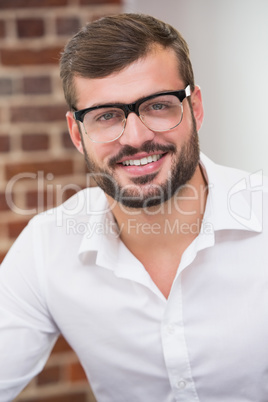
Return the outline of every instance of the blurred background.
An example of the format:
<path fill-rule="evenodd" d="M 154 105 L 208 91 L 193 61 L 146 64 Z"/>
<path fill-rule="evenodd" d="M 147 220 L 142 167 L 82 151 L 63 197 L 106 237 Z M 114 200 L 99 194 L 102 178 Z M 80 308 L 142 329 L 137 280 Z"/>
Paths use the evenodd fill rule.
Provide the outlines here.
<path fill-rule="evenodd" d="M 83 158 L 72 145 L 67 130 L 65 119 L 66 107 L 59 76 L 59 56 L 67 40 L 87 22 L 108 14 L 122 12 L 121 0 L 0 0 L 0 256 L 1 260 L 30 218 L 37 213 L 61 203 L 72 194 L 86 185 L 86 170 Z M 76 356 L 62 337 L 60 337 L 43 371 L 29 385 L 16 400 L 22 402 L 90 402 L 94 401 L 90 388 Z"/>
<path fill-rule="evenodd" d="M 208 0 L 168 0 L 164 1 L 145 0 L 125 0 L 125 11 L 142 12 L 153 15 L 170 23 L 178 29 L 188 42 L 196 80 L 202 89 L 205 112 L 205 120 L 200 132 L 201 149 L 210 157 L 219 163 L 253 172 L 261 170 L 268 176 L 268 131 L 266 119 L 268 107 L 268 72 L 268 0 L 226 0 L 222 1 Z"/>
<path fill-rule="evenodd" d="M 227 0 L 220 2 L 213 0 L 40 0 L 0 0 L 0 263 L 16 238 L 32 216 L 61 203 L 75 192 L 86 186 L 86 171 L 83 158 L 74 148 L 68 136 L 65 120 L 66 107 L 61 87 L 58 64 L 60 53 L 68 38 L 87 22 L 108 14 L 123 12 L 141 12 L 151 14 L 172 24 L 182 33 L 189 45 L 196 81 L 201 86 L 205 110 L 205 120 L 200 132 L 201 149 L 216 162 L 254 172 L 262 170 L 268 176 L 268 138 L 266 125 L 268 82 L 267 78 L 268 60 L 268 0 Z M 23 392 L 17 400 L 27 402 L 90 402 L 94 400 L 81 367 L 76 357 L 63 338 L 60 337 L 44 370 Z"/>

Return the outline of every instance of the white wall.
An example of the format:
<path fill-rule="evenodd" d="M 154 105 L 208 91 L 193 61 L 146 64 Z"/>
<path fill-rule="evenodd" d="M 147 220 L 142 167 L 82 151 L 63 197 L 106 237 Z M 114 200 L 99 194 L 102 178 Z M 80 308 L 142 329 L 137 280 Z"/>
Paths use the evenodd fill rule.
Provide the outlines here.
<path fill-rule="evenodd" d="M 180 31 L 187 41 L 189 46 L 197 84 L 201 86 L 205 110 L 205 120 L 200 132 L 201 149 L 209 156 L 219 163 L 244 169 L 254 172 L 261 169 L 268 175 L 268 133 L 266 116 L 268 116 L 268 0 L 125 0 L 125 11 L 147 13 L 170 23 Z"/>

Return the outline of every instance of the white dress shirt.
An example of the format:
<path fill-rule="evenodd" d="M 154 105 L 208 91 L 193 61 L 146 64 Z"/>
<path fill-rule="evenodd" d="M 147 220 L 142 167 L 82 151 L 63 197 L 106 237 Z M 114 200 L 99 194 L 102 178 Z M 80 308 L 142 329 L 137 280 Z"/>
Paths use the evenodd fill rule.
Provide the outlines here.
<path fill-rule="evenodd" d="M 209 193 L 201 232 L 184 252 L 168 300 L 163 296 L 142 265 L 121 242 L 104 194 L 99 188 L 90 188 L 82 191 L 61 206 L 35 217 L 15 242 L 0 269 L 0 402 L 10 402 L 32 378 L 41 371 L 59 334 L 63 335 L 77 354 L 87 375 L 98 402 L 268 402 L 268 187 L 266 179 L 256 174 L 249 175 L 244 172 L 216 165 L 202 154 L 202 164 L 209 183 Z"/>

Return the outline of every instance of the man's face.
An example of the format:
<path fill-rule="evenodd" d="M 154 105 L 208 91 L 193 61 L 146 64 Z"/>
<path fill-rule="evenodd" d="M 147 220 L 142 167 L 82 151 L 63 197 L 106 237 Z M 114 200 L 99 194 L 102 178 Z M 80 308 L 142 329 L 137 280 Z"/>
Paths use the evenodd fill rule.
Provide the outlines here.
<path fill-rule="evenodd" d="M 123 136 L 111 143 L 94 143 L 87 136 L 80 126 L 81 137 L 76 123 L 73 118 L 71 113 L 66 114 L 71 136 L 76 147 L 83 153 L 90 172 L 95 174 L 95 180 L 108 196 L 131 208 L 142 208 L 157 205 L 166 201 L 172 197 L 178 189 L 190 181 L 196 170 L 199 159 L 199 149 L 197 131 L 202 123 L 203 113 L 201 97 L 199 88 L 196 89 L 192 95 L 193 110 L 191 112 L 187 99 L 183 100 L 183 119 L 179 126 L 166 132 L 155 132 L 146 127 L 135 113 L 129 114 Z M 120 72 L 104 78 L 94 79 L 75 77 L 75 85 L 78 102 L 76 108 L 81 109 L 98 105 L 118 103 L 131 103 L 143 97 L 160 92 L 185 89 L 186 85 L 179 76 L 177 59 L 173 50 L 158 47 L 150 53 L 146 57 L 135 62 Z M 125 164 L 129 161 L 136 161 L 142 160 L 142 164 Z"/>

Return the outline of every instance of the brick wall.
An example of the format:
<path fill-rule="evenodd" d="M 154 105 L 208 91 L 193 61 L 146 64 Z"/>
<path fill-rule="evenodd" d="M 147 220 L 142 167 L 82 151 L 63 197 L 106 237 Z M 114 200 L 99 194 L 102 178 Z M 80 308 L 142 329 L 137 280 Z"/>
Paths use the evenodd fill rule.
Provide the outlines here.
<path fill-rule="evenodd" d="M 66 107 L 61 87 L 58 64 L 59 54 L 68 38 L 87 22 L 107 14 L 121 12 L 121 0 L 0 0 L 0 263 L 16 238 L 32 216 L 62 202 L 74 192 L 85 186 L 85 166 L 83 158 L 74 148 L 69 138 L 65 120 Z M 22 392 L 16 401 L 57 402 L 88 402 L 94 400 L 76 356 L 61 336 L 43 372 Z"/>

